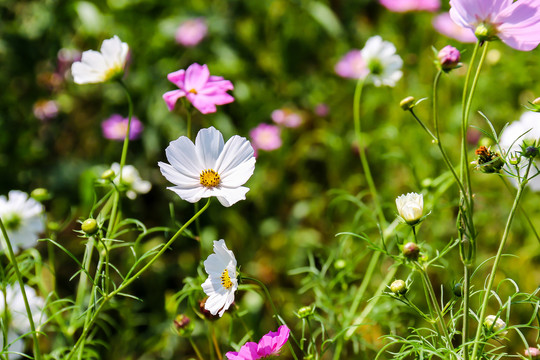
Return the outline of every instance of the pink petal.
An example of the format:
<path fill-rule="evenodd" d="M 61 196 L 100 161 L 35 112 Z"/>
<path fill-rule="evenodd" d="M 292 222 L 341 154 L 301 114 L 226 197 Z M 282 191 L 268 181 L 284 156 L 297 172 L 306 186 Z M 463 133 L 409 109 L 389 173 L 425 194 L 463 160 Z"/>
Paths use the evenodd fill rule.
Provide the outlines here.
<path fill-rule="evenodd" d="M 183 90 L 175 90 L 167 92 L 162 96 L 170 112 L 173 110 L 178 99 L 187 95 L 186 94 Z"/>
<path fill-rule="evenodd" d="M 210 73 L 207 65 L 200 65 L 196 63 L 190 65 L 186 71 L 184 85 L 184 89 L 187 91 L 193 90 L 200 91 L 208 81 L 210 76 Z"/>
<path fill-rule="evenodd" d="M 230 95 L 226 93 L 222 93 L 214 95 L 209 95 L 188 93 L 186 96 L 196 109 L 197 108 L 201 113 L 206 114 L 216 112 L 216 105 L 222 105 L 230 103 L 234 101 L 234 98 Z"/>
<path fill-rule="evenodd" d="M 253 360 L 260 359 L 260 356 L 258 356 L 257 351 L 257 344 L 253 342 L 247 342 L 247 343 L 243 345 L 239 352 L 230 352 L 226 353 L 228 360 Z"/>
<path fill-rule="evenodd" d="M 176 85 L 180 88 L 184 88 L 185 75 L 185 71 L 186 70 L 182 69 L 168 74 L 167 76 L 168 80 L 175 84 Z"/>
<path fill-rule="evenodd" d="M 214 94 L 223 93 L 229 90 L 233 90 L 234 88 L 233 84 L 228 80 L 221 80 L 219 81 L 209 81 L 203 88 L 198 91 L 199 94 L 209 95 Z"/>
<path fill-rule="evenodd" d="M 277 332 L 270 332 L 262 337 L 258 344 L 258 349 L 257 351 L 260 356 L 266 356 L 273 355 L 277 354 L 286 342 L 287 342 L 290 332 L 289 328 L 285 325 L 279 327 Z"/>

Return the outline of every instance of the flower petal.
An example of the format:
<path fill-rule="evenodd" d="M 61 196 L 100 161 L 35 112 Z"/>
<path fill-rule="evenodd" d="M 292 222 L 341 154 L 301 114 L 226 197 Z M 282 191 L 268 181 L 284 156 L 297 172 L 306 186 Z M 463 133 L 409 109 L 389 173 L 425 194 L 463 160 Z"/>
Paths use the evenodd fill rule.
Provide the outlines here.
<path fill-rule="evenodd" d="M 217 171 L 216 166 L 216 162 L 224 146 L 223 134 L 213 127 L 210 128 L 202 129 L 198 132 L 195 142 L 195 150 L 199 158 L 204 170 L 209 169 L 213 169 Z"/>
<path fill-rule="evenodd" d="M 196 90 L 197 92 L 202 89 L 209 79 L 210 73 L 206 64 L 202 65 L 202 66 L 197 63 L 193 63 L 195 64 L 190 65 L 186 71 L 185 78 L 185 83 L 184 81 L 185 86 L 184 90 L 188 92 L 191 90 Z"/>

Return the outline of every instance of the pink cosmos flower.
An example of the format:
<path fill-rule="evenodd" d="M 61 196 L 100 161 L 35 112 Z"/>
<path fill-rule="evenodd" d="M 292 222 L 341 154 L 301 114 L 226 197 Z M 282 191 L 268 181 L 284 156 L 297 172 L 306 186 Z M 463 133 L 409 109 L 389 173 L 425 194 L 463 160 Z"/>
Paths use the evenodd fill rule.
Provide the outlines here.
<path fill-rule="evenodd" d="M 438 56 L 438 60 L 441 67 L 444 71 L 448 71 L 456 68 L 459 64 L 460 56 L 460 52 L 454 47 L 447 45 L 439 51 Z"/>
<path fill-rule="evenodd" d="M 330 109 L 328 105 L 324 103 L 319 103 L 321 104 L 316 105 L 314 109 L 315 114 L 320 117 L 325 117 L 329 115 L 330 111 Z"/>
<path fill-rule="evenodd" d="M 346 78 L 357 79 L 366 77 L 369 72 L 369 70 L 361 54 L 361 50 L 353 49 L 343 56 L 340 61 L 336 64 L 334 69 L 337 74 L 342 77 Z"/>
<path fill-rule="evenodd" d="M 222 105 L 234 102 L 234 98 L 226 91 L 235 89 L 233 84 L 229 81 L 220 76 L 211 76 L 207 66 L 194 63 L 185 70 L 182 69 L 172 73 L 168 74 L 167 79 L 179 87 L 179 90 L 175 90 L 167 92 L 162 96 L 170 111 L 173 110 L 178 99 L 185 96 L 192 104 L 196 108 L 202 113 L 205 114 L 216 112 L 216 105 Z"/>
<path fill-rule="evenodd" d="M 299 126 L 303 123 L 303 119 L 302 115 L 292 110 L 285 108 L 279 109 L 273 111 L 271 115 L 272 119 L 276 124 L 291 128 L 295 128 Z"/>
<path fill-rule="evenodd" d="M 515 2 L 512 0 L 450 0 L 450 15 L 453 21 L 458 25 L 472 29 L 480 40 L 491 40 L 496 37 L 512 48 L 523 51 L 530 51 L 537 47 L 540 42 L 540 0 L 519 0 Z"/>
<path fill-rule="evenodd" d="M 465 43 L 473 43 L 477 41 L 476 37 L 471 29 L 460 26 L 454 22 L 452 20 L 449 13 L 445 12 L 433 18 L 432 24 L 436 31 L 446 36 L 454 39 L 460 42 Z"/>
<path fill-rule="evenodd" d="M 439 10 L 440 6 L 440 0 L 379 0 L 381 4 L 389 10 L 395 12 L 421 11 L 428 11 L 433 12 Z"/>
<path fill-rule="evenodd" d="M 177 43 L 186 47 L 193 47 L 200 43 L 204 38 L 208 32 L 208 28 L 206 23 L 203 18 L 193 18 L 185 21 L 181 23 L 176 31 L 175 38 Z"/>
<path fill-rule="evenodd" d="M 59 110 L 59 106 L 57 102 L 53 100 L 38 100 L 33 106 L 33 110 L 34 116 L 40 120 L 45 121 L 55 118 L 58 114 Z"/>
<path fill-rule="evenodd" d="M 117 114 L 113 114 L 112 116 L 105 120 L 101 123 L 103 135 L 106 139 L 112 140 L 123 141 L 126 135 L 128 126 L 129 118 L 125 118 L 121 115 Z M 129 139 L 134 140 L 139 138 L 144 128 L 144 127 L 140 120 L 136 117 L 132 117 L 130 129 Z"/>
<path fill-rule="evenodd" d="M 287 341 L 289 337 L 290 331 L 286 324 L 279 327 L 277 332 L 270 332 L 262 337 L 258 344 L 254 342 L 249 342 L 243 345 L 239 352 L 228 352 L 226 355 L 229 360 L 255 360 L 265 358 L 272 356 L 278 356 L 281 349 Z"/>
<path fill-rule="evenodd" d="M 255 150 L 261 149 L 259 150 L 270 151 L 275 150 L 281 147 L 282 141 L 280 136 L 281 130 L 278 126 L 261 123 L 255 128 L 250 131 L 250 136 L 252 145 Z"/>

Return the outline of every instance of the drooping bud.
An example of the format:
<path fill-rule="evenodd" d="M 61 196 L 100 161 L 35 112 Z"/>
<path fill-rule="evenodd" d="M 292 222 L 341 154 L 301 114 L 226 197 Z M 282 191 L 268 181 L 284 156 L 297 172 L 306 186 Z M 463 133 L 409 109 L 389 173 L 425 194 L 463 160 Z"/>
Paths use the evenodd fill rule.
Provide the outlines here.
<path fill-rule="evenodd" d="M 440 66 L 443 71 L 448 72 L 458 67 L 459 66 L 460 54 L 459 50 L 454 47 L 447 45 L 439 51 L 438 56 L 438 61 Z"/>
<path fill-rule="evenodd" d="M 404 295 L 408 290 L 405 281 L 401 280 L 395 280 L 390 286 L 390 290 L 396 295 Z"/>
<path fill-rule="evenodd" d="M 98 230 L 99 228 L 96 220 L 91 218 L 89 218 L 82 223 L 81 228 L 87 235 L 91 235 L 95 234 Z"/>
<path fill-rule="evenodd" d="M 402 254 L 408 259 L 412 261 L 414 261 L 418 260 L 420 253 L 420 249 L 418 245 L 416 243 L 412 242 L 407 242 L 403 247 Z"/>
<path fill-rule="evenodd" d="M 408 111 L 414 107 L 415 98 L 411 96 L 409 96 L 400 101 L 400 106 L 404 111 Z"/>

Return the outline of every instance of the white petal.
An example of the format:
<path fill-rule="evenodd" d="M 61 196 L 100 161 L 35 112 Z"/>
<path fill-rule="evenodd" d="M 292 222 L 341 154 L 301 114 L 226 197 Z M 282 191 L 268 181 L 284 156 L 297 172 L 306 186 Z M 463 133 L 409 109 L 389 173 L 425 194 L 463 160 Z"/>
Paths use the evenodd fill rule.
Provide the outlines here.
<path fill-rule="evenodd" d="M 232 206 L 232 205 L 241 200 L 245 200 L 245 195 L 250 189 L 246 187 L 238 187 L 236 188 L 224 188 L 220 189 L 219 195 L 216 196 L 218 200 L 223 206 L 228 207 Z"/>
<path fill-rule="evenodd" d="M 166 156 L 172 166 L 178 171 L 189 177 L 195 178 L 199 177 L 202 170 L 205 170 L 199 159 L 194 144 L 187 137 L 183 136 L 176 140 L 172 141 L 166 149 Z"/>
<path fill-rule="evenodd" d="M 199 157 L 200 161 L 205 169 L 213 169 L 219 172 L 216 168 L 216 161 L 220 155 L 222 151 L 224 146 L 224 142 L 222 134 L 218 130 L 212 127 L 206 129 L 202 129 L 198 132 L 195 143 L 196 152 Z"/>
<path fill-rule="evenodd" d="M 162 174 L 167 180 L 178 186 L 175 187 L 186 189 L 191 189 L 200 187 L 200 177 L 190 176 L 180 172 L 175 168 L 169 164 L 161 162 L 158 162 L 158 167 L 159 166 Z"/>
<path fill-rule="evenodd" d="M 254 153 L 253 148 L 248 140 L 245 138 L 235 135 L 229 139 L 225 145 L 216 165 L 218 173 L 224 177 L 228 175 L 230 171 L 234 171 L 234 168 L 242 163 L 247 161 L 253 157 Z"/>

